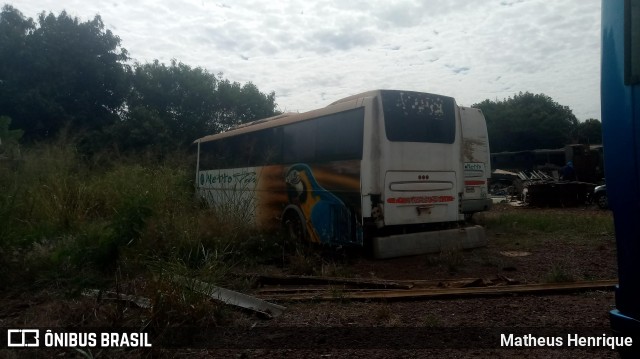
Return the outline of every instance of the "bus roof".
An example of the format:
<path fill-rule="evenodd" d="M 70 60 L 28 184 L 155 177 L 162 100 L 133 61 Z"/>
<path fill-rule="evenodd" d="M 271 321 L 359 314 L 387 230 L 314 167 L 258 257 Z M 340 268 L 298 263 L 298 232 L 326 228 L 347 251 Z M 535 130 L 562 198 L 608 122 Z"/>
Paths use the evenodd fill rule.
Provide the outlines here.
<path fill-rule="evenodd" d="M 350 96 L 334 102 L 323 108 L 312 110 L 307 112 L 299 113 L 289 112 L 267 118 L 254 121 L 236 126 L 227 131 L 211 135 L 205 136 L 194 141 L 193 143 L 200 143 L 218 140 L 223 138 L 235 136 L 240 134 L 252 132 L 264 129 L 298 122 L 324 115 L 328 113 L 344 111 L 362 106 L 364 98 L 373 97 L 381 91 L 379 90 L 365 92 L 360 94 Z"/>
<path fill-rule="evenodd" d="M 373 97 L 378 95 L 382 90 L 371 90 L 373 91 L 369 91 L 349 96 L 334 102 L 329 105 L 330 106 L 359 99 L 369 97 Z"/>
<path fill-rule="evenodd" d="M 241 134 L 284 125 L 302 121 L 334 112 L 344 111 L 362 106 L 365 98 L 377 97 L 385 89 L 377 89 L 349 96 L 334 102 L 323 108 L 313 110 L 301 113 L 296 113 L 290 112 L 263 119 L 258 120 L 236 126 L 224 132 L 206 136 L 198 139 L 193 142 L 194 144 L 218 140 L 223 138 L 232 137 Z M 391 91 L 405 91 L 405 90 L 388 90 Z M 406 90 L 408 92 L 418 92 L 416 91 L 410 91 Z"/>

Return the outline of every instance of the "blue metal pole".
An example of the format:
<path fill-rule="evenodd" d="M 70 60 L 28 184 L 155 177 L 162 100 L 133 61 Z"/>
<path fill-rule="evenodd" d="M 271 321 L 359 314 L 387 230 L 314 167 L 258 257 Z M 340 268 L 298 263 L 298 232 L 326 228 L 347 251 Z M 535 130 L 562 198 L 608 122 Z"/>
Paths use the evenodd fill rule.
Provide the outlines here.
<path fill-rule="evenodd" d="M 609 205 L 613 212 L 618 256 L 619 285 L 616 289 L 616 309 L 610 312 L 612 329 L 618 334 L 625 336 L 635 336 L 633 355 L 640 353 L 640 309 L 640 169 L 638 165 L 640 157 L 640 84 L 625 84 L 625 51 L 629 51 L 631 43 L 629 37 L 630 24 L 625 19 L 625 4 L 629 10 L 631 0 L 602 0 L 602 52 L 601 85 L 603 140 L 605 159 L 605 172 Z"/>

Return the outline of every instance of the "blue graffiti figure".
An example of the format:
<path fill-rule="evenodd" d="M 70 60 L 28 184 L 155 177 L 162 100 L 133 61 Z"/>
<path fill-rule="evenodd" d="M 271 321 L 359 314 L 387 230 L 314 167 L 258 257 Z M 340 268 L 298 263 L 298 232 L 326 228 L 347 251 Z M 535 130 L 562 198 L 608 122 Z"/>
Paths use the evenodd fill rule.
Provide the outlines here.
<path fill-rule="evenodd" d="M 318 243 L 344 243 L 350 241 L 351 216 L 349 211 L 341 199 L 319 185 L 313 175 L 311 168 L 305 164 L 295 164 L 288 169 L 285 179 L 289 199 L 289 203 L 298 207 L 304 217 L 305 227 L 311 241 Z"/>

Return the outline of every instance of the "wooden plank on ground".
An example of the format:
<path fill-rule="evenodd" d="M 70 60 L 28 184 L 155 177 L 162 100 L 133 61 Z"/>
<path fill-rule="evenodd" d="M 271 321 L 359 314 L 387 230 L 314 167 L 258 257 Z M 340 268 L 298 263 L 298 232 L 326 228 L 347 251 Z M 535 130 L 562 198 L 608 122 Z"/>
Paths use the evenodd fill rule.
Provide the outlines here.
<path fill-rule="evenodd" d="M 482 287 L 431 288 L 418 288 L 403 290 L 394 290 L 357 292 L 333 290 L 329 292 L 313 293 L 306 293 L 260 295 L 262 299 L 283 301 L 330 300 L 342 300 L 346 299 L 357 300 L 400 299 L 438 299 L 457 298 L 528 294 L 555 294 L 597 290 L 613 290 L 619 280 L 603 280 L 582 282 L 552 283 Z"/>

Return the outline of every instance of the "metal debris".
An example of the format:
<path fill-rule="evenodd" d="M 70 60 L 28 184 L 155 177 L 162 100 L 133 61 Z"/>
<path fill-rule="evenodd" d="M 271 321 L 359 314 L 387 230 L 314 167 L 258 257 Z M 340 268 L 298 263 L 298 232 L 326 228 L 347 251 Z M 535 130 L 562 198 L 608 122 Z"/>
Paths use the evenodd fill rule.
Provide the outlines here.
<path fill-rule="evenodd" d="M 521 251 L 501 251 L 500 254 L 507 257 L 522 257 L 531 255 L 531 252 Z"/>
<path fill-rule="evenodd" d="M 590 195 L 593 191 L 596 185 L 591 183 L 573 181 L 569 182 L 557 181 L 540 180 L 529 182 L 525 184 L 527 191 L 526 198 L 526 202 L 534 206 L 575 206 L 587 204 Z"/>
<path fill-rule="evenodd" d="M 619 280 L 605 280 L 582 282 L 533 284 L 523 285 L 510 285 L 477 287 L 435 288 L 417 288 L 402 290 L 356 291 L 343 290 L 339 291 L 308 293 L 295 293 L 263 295 L 262 298 L 292 301 L 319 300 L 329 301 L 334 300 L 369 300 L 412 299 L 435 299 L 458 298 L 511 295 L 518 294 L 553 294 L 597 290 L 613 290 Z"/>
<path fill-rule="evenodd" d="M 171 280 L 175 283 L 181 284 L 194 291 L 231 305 L 254 311 L 264 317 L 269 319 L 280 315 L 285 311 L 286 307 L 271 303 L 261 299 L 227 289 L 215 286 L 211 284 L 194 279 L 180 276 L 174 276 Z"/>
<path fill-rule="evenodd" d="M 354 278 L 347 281 L 347 278 L 330 278 L 297 276 L 269 276 L 269 284 L 262 283 L 263 287 L 257 290 L 257 294 L 262 297 L 273 297 L 303 295 L 312 297 L 321 296 L 327 293 L 334 295 L 338 293 L 372 293 L 376 295 L 382 292 L 399 293 L 407 290 L 442 289 L 500 286 L 519 284 L 518 281 L 500 275 L 493 278 L 470 278 L 423 280 L 401 280 L 367 279 Z M 342 284 L 338 284 L 344 281 L 357 283 L 357 286 Z M 302 281 L 311 277 L 318 282 Z M 320 284 L 322 280 L 327 284 Z M 329 282 L 334 279 L 336 282 Z M 372 285 L 367 287 L 367 283 Z"/>
<path fill-rule="evenodd" d="M 99 300 L 109 300 L 124 301 L 132 303 L 141 308 L 148 309 L 152 307 L 152 303 L 150 299 L 143 297 L 136 296 L 110 291 L 103 291 L 95 289 L 85 289 L 81 294 L 88 297 L 94 297 Z"/>
<path fill-rule="evenodd" d="M 350 286 L 358 288 L 377 289 L 409 289 L 415 286 L 411 283 L 402 283 L 395 281 L 361 278 L 324 277 L 312 276 L 286 275 L 288 276 L 259 275 L 257 278 L 259 285 L 271 285 L 275 284 L 280 285 L 341 285 Z"/>

